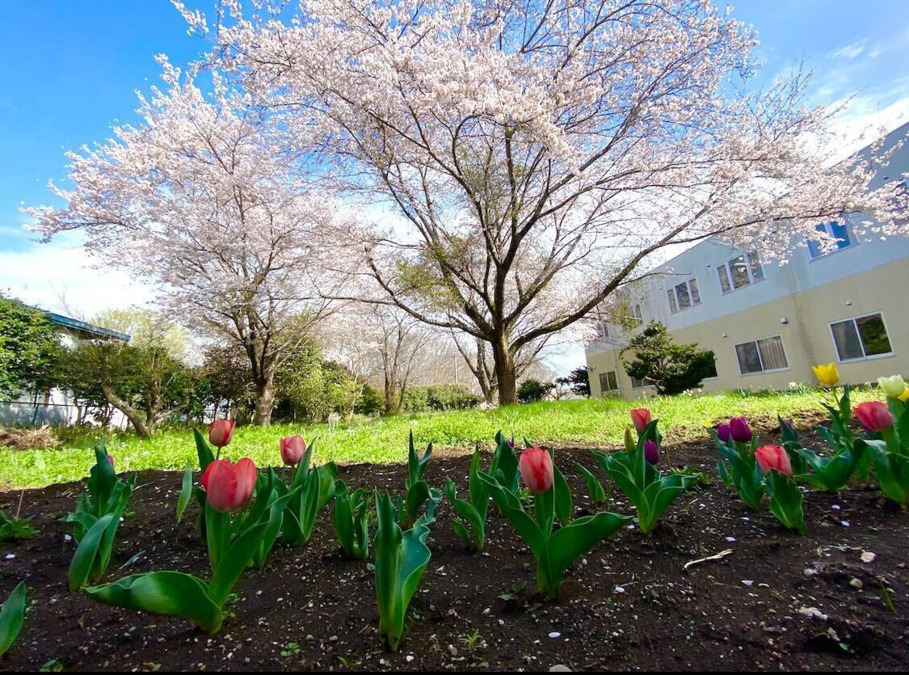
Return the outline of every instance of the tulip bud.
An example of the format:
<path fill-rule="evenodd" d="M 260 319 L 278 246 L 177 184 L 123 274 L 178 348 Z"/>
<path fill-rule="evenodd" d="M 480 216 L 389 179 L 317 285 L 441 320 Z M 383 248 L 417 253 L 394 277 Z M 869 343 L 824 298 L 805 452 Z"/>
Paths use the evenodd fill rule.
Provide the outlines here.
<path fill-rule="evenodd" d="M 633 423 L 638 433 L 641 434 L 649 423 L 652 421 L 652 415 L 650 409 L 639 408 L 630 410 L 630 415 Z"/>
<path fill-rule="evenodd" d="M 883 431 L 893 426 L 894 422 L 893 416 L 885 404 L 879 401 L 871 401 L 860 404 L 855 407 L 855 413 L 864 428 L 869 432 L 875 433 Z"/>
<path fill-rule="evenodd" d="M 776 446 L 762 446 L 755 451 L 755 458 L 761 471 L 766 475 L 771 470 L 776 470 L 788 476 L 792 476 L 792 472 L 791 463 L 787 453 L 782 447 Z"/>
<path fill-rule="evenodd" d="M 211 424 L 209 431 L 209 442 L 218 448 L 222 448 L 230 444 L 235 426 L 235 421 L 231 420 L 217 420 Z"/>
<path fill-rule="evenodd" d="M 878 381 L 879 386 L 888 398 L 900 399 L 906 391 L 907 387 L 906 383 L 901 375 L 896 375 L 889 377 L 880 377 Z"/>
<path fill-rule="evenodd" d="M 746 420 L 744 417 L 739 417 L 730 419 L 730 433 L 733 440 L 739 443 L 750 443 L 753 437 L 753 433 Z"/>
<path fill-rule="evenodd" d="M 111 466 L 111 468 L 115 468 L 114 459 L 112 455 L 107 455 L 106 459 Z"/>
<path fill-rule="evenodd" d="M 655 442 L 651 440 L 647 440 L 644 444 L 644 455 L 647 462 L 651 464 L 657 464 L 659 461 L 659 451 Z"/>
<path fill-rule="evenodd" d="M 296 435 L 289 437 L 280 439 L 280 450 L 282 459 L 285 464 L 289 466 L 293 466 L 298 465 L 305 453 L 307 446 L 305 441 L 300 435 Z"/>
<path fill-rule="evenodd" d="M 840 377 L 836 366 L 832 361 L 830 364 L 814 366 L 812 368 L 820 383 L 829 387 L 834 387 L 839 381 Z"/>
<path fill-rule="evenodd" d="M 719 424 L 716 429 L 717 435 L 722 442 L 726 443 L 730 440 L 731 436 L 731 426 L 728 424 Z"/>
<path fill-rule="evenodd" d="M 542 493 L 548 491 L 552 486 L 554 479 L 554 470 L 551 456 L 548 451 L 540 448 L 529 448 L 521 453 L 519 461 L 519 467 L 524 484 L 534 493 Z"/>
<path fill-rule="evenodd" d="M 255 464 L 249 459 L 242 459 L 232 466 L 228 460 L 222 459 L 211 463 L 202 476 L 201 482 L 206 492 L 207 502 L 216 512 L 225 513 L 235 512 L 243 508 L 249 501 L 257 481 L 257 474 Z"/>

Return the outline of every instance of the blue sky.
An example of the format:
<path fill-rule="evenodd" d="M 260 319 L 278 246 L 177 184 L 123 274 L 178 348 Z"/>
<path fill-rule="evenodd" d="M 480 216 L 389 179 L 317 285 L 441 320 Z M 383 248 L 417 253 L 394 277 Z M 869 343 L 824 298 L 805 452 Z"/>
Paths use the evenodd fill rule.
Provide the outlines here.
<path fill-rule="evenodd" d="M 147 301 L 147 290 L 132 285 L 120 274 L 90 268 L 74 237 L 49 245 L 40 245 L 21 229 L 26 219 L 18 212 L 20 204 L 55 203 L 45 186 L 49 179 L 61 179 L 65 169 L 64 151 L 107 139 L 112 123 L 133 120 L 136 104 L 135 89 L 147 90 L 157 79 L 159 70 L 153 55 L 166 52 L 175 64 L 187 63 L 205 44 L 187 34 L 183 20 L 167 0 L 92 0 L 86 3 L 69 0 L 1 0 L 0 5 L 0 177 L 0 290 L 52 309 L 62 309 L 61 294 L 71 308 L 89 316 L 103 308 Z M 811 92 L 812 103 L 833 103 L 854 92 L 859 95 L 842 120 L 843 124 L 879 123 L 892 127 L 909 120 L 909 0 L 744 0 L 734 5 L 733 15 L 755 25 L 762 43 L 754 53 L 764 64 L 759 78 L 766 82 L 805 60 L 816 73 Z M 207 11 L 214 6 L 214 0 L 189 0 L 187 5 Z"/>

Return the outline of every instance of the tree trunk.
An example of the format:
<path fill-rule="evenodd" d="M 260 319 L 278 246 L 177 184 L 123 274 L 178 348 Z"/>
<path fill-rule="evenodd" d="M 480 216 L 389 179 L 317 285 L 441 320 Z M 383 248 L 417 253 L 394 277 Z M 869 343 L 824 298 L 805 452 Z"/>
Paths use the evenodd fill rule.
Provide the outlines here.
<path fill-rule="evenodd" d="M 133 426 L 140 437 L 149 438 L 151 434 L 143 419 L 141 414 L 117 395 L 107 382 L 102 382 L 102 390 L 107 401 L 116 408 L 121 411 Z"/>
<path fill-rule="evenodd" d="M 399 409 L 397 392 L 393 382 L 387 373 L 384 380 L 385 415 L 396 415 Z"/>
<path fill-rule="evenodd" d="M 493 353 L 500 405 L 510 405 L 517 404 L 516 370 L 513 356 L 504 339 L 493 342 Z"/>
<path fill-rule="evenodd" d="M 256 409 L 253 424 L 257 426 L 270 426 L 275 397 L 274 392 L 274 373 L 269 373 L 260 381 L 256 383 Z"/>

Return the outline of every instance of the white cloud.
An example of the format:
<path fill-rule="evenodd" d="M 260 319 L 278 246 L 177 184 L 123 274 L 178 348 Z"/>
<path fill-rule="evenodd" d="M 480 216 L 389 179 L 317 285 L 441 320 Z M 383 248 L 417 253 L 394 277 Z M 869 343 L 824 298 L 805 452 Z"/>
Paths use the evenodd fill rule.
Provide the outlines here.
<path fill-rule="evenodd" d="M 46 310 L 74 314 L 79 318 L 90 318 L 105 310 L 150 304 L 154 296 L 150 287 L 136 282 L 122 271 L 95 267 L 97 263 L 90 258 L 79 242 L 70 237 L 48 244 L 35 244 L 27 249 L 19 251 L 0 251 L 0 292 Z"/>
<path fill-rule="evenodd" d="M 845 59 L 849 60 L 854 59 L 864 52 L 868 40 L 865 38 L 838 48 L 828 54 L 828 58 L 835 59 Z"/>

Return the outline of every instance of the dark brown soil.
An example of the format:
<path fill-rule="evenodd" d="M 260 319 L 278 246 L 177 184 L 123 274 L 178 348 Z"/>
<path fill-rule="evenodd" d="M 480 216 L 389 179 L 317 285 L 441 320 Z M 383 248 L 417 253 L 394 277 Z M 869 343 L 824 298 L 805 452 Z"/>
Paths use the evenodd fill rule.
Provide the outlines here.
<path fill-rule="evenodd" d="M 709 485 L 680 497 L 649 540 L 634 529 L 622 530 L 571 567 L 558 602 L 543 602 L 534 590 L 534 560 L 508 522 L 491 511 L 485 553 L 469 555 L 449 525 L 450 507 L 443 502 L 429 542 L 434 554 L 412 606 L 409 633 L 397 655 L 380 649 L 373 581 L 365 563 L 341 560 L 325 509 L 311 541 L 305 548 L 276 548 L 264 571 L 249 571 L 236 588 L 237 598 L 220 634 L 208 637 L 184 621 L 110 608 L 67 591 L 67 570 L 75 545 L 65 537 L 71 529 L 57 519 L 73 507 L 81 484 L 60 485 L 26 492 L 23 511 L 42 532 L 33 541 L 0 545 L 0 599 L 20 581 L 27 582 L 30 602 L 25 628 L 0 669 L 35 670 L 53 660 L 68 670 L 547 670 L 558 664 L 577 670 L 906 670 L 909 659 L 909 517 L 866 486 L 835 495 L 811 492 L 804 499 L 809 536 L 789 534 L 768 511 L 752 513 L 716 479 L 714 449 L 705 443 L 671 447 L 672 461 L 706 473 Z M 126 521 L 121 527 L 108 578 L 150 570 L 177 569 L 205 576 L 208 557 L 194 530 L 193 513 L 177 526 L 173 515 L 181 477 L 176 473 L 142 472 Z M 340 476 L 349 484 L 401 489 L 406 466 L 344 466 Z M 596 466 L 586 450 L 562 450 L 556 457 L 574 489 L 577 512 L 589 507 L 584 481 L 569 459 Z M 434 457 L 427 478 L 440 488 L 448 475 L 465 491 L 469 457 Z M 733 550 L 727 557 L 683 569 L 684 563 L 726 550 Z M 14 512 L 19 494 L 0 494 L 0 508 Z M 629 502 L 614 492 L 609 509 L 629 513 Z M 528 588 L 515 599 L 500 599 L 524 582 Z"/>

